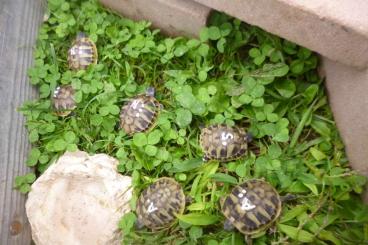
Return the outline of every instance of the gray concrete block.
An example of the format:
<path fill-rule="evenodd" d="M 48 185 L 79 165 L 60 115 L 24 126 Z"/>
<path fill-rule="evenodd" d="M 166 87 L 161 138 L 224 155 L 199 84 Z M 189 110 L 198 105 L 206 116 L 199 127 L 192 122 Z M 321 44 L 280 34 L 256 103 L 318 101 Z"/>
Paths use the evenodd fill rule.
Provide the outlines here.
<path fill-rule="evenodd" d="M 368 87 L 368 70 L 360 71 L 353 68 L 333 61 L 327 58 L 323 58 L 323 69 L 326 76 L 326 84 L 329 98 L 329 102 L 333 112 L 335 120 L 345 145 L 346 150 L 351 166 L 362 174 L 368 176 L 368 147 L 368 99 L 367 95 Z"/>
<path fill-rule="evenodd" d="M 202 27 L 206 26 L 207 18 L 211 9 L 198 3 L 188 0 L 151 0 L 147 1 L 143 0 L 99 0 L 102 4 L 111 9 L 115 10 L 124 16 L 136 20 L 148 20 L 152 23 L 153 27 L 159 28 L 166 34 L 175 36 L 178 35 L 192 36 L 193 37 L 197 36 Z"/>
<path fill-rule="evenodd" d="M 327 57 L 332 60 L 361 69 L 368 67 L 368 0 L 339 0 L 335 1 L 327 0 L 234 0 L 194 0 L 194 1 L 215 9 L 225 12 L 242 20 L 250 24 L 258 26 L 270 32 L 278 35 L 315 51 Z"/>
<path fill-rule="evenodd" d="M 367 95 L 368 87 L 368 70 L 360 71 L 353 68 L 333 61 L 327 58 L 323 58 L 323 72 L 326 77 L 326 84 L 328 92 L 330 105 L 332 109 L 336 122 L 345 145 L 345 149 L 351 166 L 360 174 L 368 176 L 368 151 L 367 147 L 368 143 L 368 99 Z M 363 198 L 366 203 L 368 203 L 368 189 L 366 189 Z"/>
<path fill-rule="evenodd" d="M 43 1 L 14 0 L 2 0 L 0 3 L 0 113 L 1 117 L 0 130 L 0 245 L 31 245 L 31 234 L 24 207 L 26 196 L 13 188 L 14 184 L 14 180 L 16 176 L 23 175 L 31 171 L 25 164 L 30 146 L 27 137 L 27 131 L 24 124 L 24 118 L 16 109 L 25 101 L 32 99 L 36 97 L 36 91 L 28 81 L 27 74 L 27 70 L 31 65 L 33 60 L 32 55 L 39 27 L 42 21 L 43 9 L 42 5 Z"/>

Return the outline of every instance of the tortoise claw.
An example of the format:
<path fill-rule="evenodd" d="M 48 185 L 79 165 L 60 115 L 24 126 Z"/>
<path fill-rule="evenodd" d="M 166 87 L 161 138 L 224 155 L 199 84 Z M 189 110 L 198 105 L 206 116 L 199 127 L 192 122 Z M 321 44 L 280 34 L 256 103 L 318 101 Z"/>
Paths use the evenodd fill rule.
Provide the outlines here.
<path fill-rule="evenodd" d="M 234 228 L 233 224 L 229 221 L 231 220 L 226 220 L 224 223 L 224 227 L 223 225 L 224 230 L 228 231 L 232 231 Z"/>

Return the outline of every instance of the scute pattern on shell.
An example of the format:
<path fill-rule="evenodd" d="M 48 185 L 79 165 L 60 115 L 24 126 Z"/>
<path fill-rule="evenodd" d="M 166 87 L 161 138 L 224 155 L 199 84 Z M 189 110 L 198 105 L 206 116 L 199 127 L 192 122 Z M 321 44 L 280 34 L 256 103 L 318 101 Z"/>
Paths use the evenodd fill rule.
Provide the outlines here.
<path fill-rule="evenodd" d="M 281 201 L 278 192 L 268 183 L 262 180 L 253 179 L 245 182 L 233 188 L 229 196 L 227 196 L 222 205 L 222 212 L 227 219 L 242 233 L 248 235 L 257 233 L 268 228 L 279 216 L 281 212 Z"/>
<path fill-rule="evenodd" d="M 69 49 L 68 54 L 68 60 L 69 68 L 74 70 L 78 70 L 85 69 L 91 64 L 96 64 L 97 62 L 98 57 L 96 45 L 95 46 L 94 42 L 87 37 L 78 37 L 73 43 L 71 48 Z"/>
<path fill-rule="evenodd" d="M 120 128 L 124 130 L 127 134 L 131 135 L 135 133 L 140 132 L 148 131 L 152 127 L 154 123 L 157 118 L 160 106 L 159 102 L 152 96 L 144 95 L 138 95 L 122 107 L 120 114 Z"/>
<path fill-rule="evenodd" d="M 224 124 L 216 124 L 205 128 L 201 129 L 200 140 L 200 144 L 204 152 L 204 160 L 218 160 L 224 162 L 234 160 L 240 158 L 246 154 L 247 150 L 247 145 L 246 134 L 244 130 L 236 126 L 232 127 L 228 126 Z"/>
<path fill-rule="evenodd" d="M 176 219 L 176 215 L 184 213 L 185 205 L 185 196 L 182 188 L 179 183 L 172 179 L 173 178 L 164 177 L 159 179 L 143 191 L 140 196 L 137 203 L 137 210 L 138 220 L 144 224 L 147 227 L 153 230 L 164 228 L 170 225 Z"/>
<path fill-rule="evenodd" d="M 70 114 L 72 110 L 76 108 L 76 103 L 73 96 L 74 96 L 74 90 L 71 85 L 64 85 L 57 87 L 54 92 L 52 99 L 52 103 L 56 114 L 59 116 L 66 116 Z"/>

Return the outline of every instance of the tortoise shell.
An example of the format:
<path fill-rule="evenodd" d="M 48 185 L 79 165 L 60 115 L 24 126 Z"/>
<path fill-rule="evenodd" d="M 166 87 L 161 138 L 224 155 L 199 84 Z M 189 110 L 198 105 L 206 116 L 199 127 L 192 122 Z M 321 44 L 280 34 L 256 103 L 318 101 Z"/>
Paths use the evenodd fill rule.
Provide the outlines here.
<path fill-rule="evenodd" d="M 143 191 L 140 196 L 137 203 L 137 217 L 138 215 L 137 224 L 138 228 L 145 226 L 153 230 L 156 230 L 170 226 L 176 219 L 176 215 L 184 213 L 185 205 L 185 196 L 181 185 L 171 178 L 164 177 L 159 179 Z"/>
<path fill-rule="evenodd" d="M 97 64 L 97 61 L 98 55 L 96 46 L 93 41 L 88 38 L 84 33 L 79 33 L 76 39 L 73 43 L 71 48 L 69 49 L 68 54 L 68 60 L 69 68 L 74 70 L 78 70 L 85 69 L 91 64 Z"/>
<path fill-rule="evenodd" d="M 236 126 L 232 127 L 228 126 L 224 124 L 217 124 L 201 129 L 200 139 L 200 143 L 201 147 L 204 152 L 203 161 L 214 160 L 218 160 L 223 162 L 231 161 L 240 158 L 246 154 L 247 150 L 247 135 L 244 130 Z"/>
<path fill-rule="evenodd" d="M 69 115 L 72 111 L 72 110 L 76 108 L 76 103 L 74 99 L 74 90 L 71 85 L 62 85 L 57 87 L 54 91 L 52 98 L 52 104 L 55 112 L 58 116 L 62 116 L 64 117 Z"/>
<path fill-rule="evenodd" d="M 161 104 L 154 98 L 154 94 L 149 88 L 147 93 L 136 96 L 123 106 L 120 113 L 120 123 L 119 127 L 124 130 L 127 134 L 131 135 L 138 132 L 142 132 L 150 130 L 153 126 L 158 116 L 159 110 L 160 112 Z"/>
<path fill-rule="evenodd" d="M 227 219 L 229 223 L 236 227 L 240 232 L 246 235 L 249 235 L 257 233 L 268 228 L 280 215 L 282 206 L 279 194 L 272 185 L 262 180 L 254 179 L 245 182 L 233 188 L 229 196 L 226 197 L 221 208 L 222 212 Z"/>

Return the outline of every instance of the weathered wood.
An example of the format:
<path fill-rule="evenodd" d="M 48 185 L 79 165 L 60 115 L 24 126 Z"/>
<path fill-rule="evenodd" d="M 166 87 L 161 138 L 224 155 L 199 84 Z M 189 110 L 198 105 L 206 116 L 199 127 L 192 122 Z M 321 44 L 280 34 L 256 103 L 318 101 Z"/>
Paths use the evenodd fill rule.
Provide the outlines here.
<path fill-rule="evenodd" d="M 24 126 L 24 119 L 20 113 L 15 110 L 25 101 L 35 97 L 37 93 L 28 82 L 27 71 L 32 62 L 32 57 L 33 49 L 39 26 L 42 20 L 43 4 L 42 0 L 0 0 L 0 113 L 1 117 L 0 124 L 0 245 L 22 245 L 31 244 L 31 239 L 30 230 L 25 213 L 24 202 L 25 204 L 25 196 L 13 189 L 13 183 L 15 176 L 22 175 L 30 171 L 25 165 L 25 161 L 28 153 L 29 147 L 26 130 Z"/>

